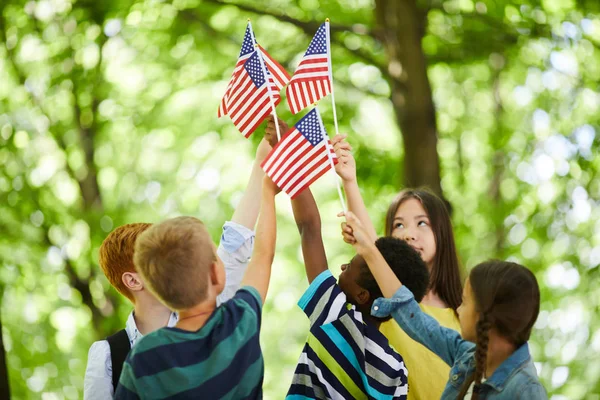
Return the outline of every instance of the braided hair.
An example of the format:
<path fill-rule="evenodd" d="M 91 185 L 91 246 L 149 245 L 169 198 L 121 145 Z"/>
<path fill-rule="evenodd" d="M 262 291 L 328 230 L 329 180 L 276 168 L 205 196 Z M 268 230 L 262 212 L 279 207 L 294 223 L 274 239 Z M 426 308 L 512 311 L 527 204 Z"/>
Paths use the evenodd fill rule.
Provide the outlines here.
<path fill-rule="evenodd" d="M 492 326 L 488 313 L 483 313 L 476 325 L 476 336 L 477 338 L 475 354 L 475 370 L 467 379 L 461 388 L 461 392 L 458 398 L 463 399 L 472 383 L 475 382 L 471 399 L 475 400 L 479 399 L 479 392 L 482 380 L 485 372 L 489 339 L 489 331 Z"/>
<path fill-rule="evenodd" d="M 486 367 L 487 353 L 489 341 L 489 332 L 492 328 L 500 335 L 509 341 L 517 348 L 527 341 L 539 313 L 540 301 L 540 294 L 537 280 L 531 271 L 519 264 L 500 261 L 489 261 L 474 267 L 469 276 L 469 280 L 479 317 L 476 328 L 475 371 L 465 380 L 457 399 L 463 399 L 470 386 L 474 383 L 472 399 L 479 400 L 479 394 Z"/>

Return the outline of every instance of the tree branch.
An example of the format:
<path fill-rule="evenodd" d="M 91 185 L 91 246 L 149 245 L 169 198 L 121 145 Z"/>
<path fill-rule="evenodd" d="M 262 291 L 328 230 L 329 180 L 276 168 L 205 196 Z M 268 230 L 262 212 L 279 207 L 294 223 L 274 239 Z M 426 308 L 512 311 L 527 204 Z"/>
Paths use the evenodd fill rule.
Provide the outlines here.
<path fill-rule="evenodd" d="M 363 25 L 357 24 L 350 26 L 338 24 L 334 24 L 330 22 L 331 38 L 332 42 L 338 45 L 356 57 L 368 63 L 376 66 L 382 69 L 383 73 L 387 74 L 383 65 L 370 54 L 362 49 L 351 50 L 346 47 L 343 42 L 338 36 L 333 34 L 338 33 L 352 32 L 356 34 L 369 36 L 376 40 L 380 40 L 380 35 L 378 31 L 369 29 Z M 211 3 L 217 5 L 231 5 L 236 7 L 241 10 L 260 15 L 269 15 L 283 22 L 291 24 L 301 29 L 307 36 L 312 37 L 318 29 L 322 22 L 314 21 L 303 21 L 284 14 L 266 10 L 257 9 L 246 5 L 227 2 L 220 0 L 205 0 L 206 3 Z M 198 19 L 196 15 L 193 16 Z"/>
<path fill-rule="evenodd" d="M 368 64 L 378 67 L 386 78 L 392 79 L 387 70 L 386 66 L 383 64 L 367 51 L 360 48 L 355 50 L 348 49 L 339 35 L 333 35 L 333 33 L 338 33 L 350 31 L 357 34 L 365 34 L 377 40 L 379 40 L 375 34 L 367 30 L 362 25 L 348 26 L 330 24 L 332 34 L 331 39 L 332 43 L 338 46 L 352 56 Z M 262 15 L 269 15 L 283 22 L 289 23 L 298 27 L 308 36 L 312 37 L 320 26 L 321 22 L 313 21 L 301 21 L 283 14 L 259 10 L 245 5 L 241 5 L 217 0 L 205 0 L 205 2 L 212 3 L 218 5 L 230 5 L 235 6 L 242 10 Z M 195 21 L 201 24 L 202 27 L 212 34 L 218 33 L 211 26 L 196 13 L 189 10 L 184 10 L 179 13 L 188 21 Z M 239 43 L 235 39 L 231 38 L 232 42 Z"/>
<path fill-rule="evenodd" d="M 223 6 L 228 5 L 234 6 L 243 11 L 249 12 L 254 14 L 271 16 L 280 20 L 280 21 L 289 23 L 296 26 L 305 32 L 308 35 L 312 37 L 322 23 L 317 21 L 303 21 L 278 12 L 270 11 L 266 9 L 258 9 L 247 5 L 228 2 L 220 0 L 204 0 L 204 3 L 210 3 Z M 377 31 L 368 29 L 366 26 L 359 24 L 349 26 L 340 24 L 335 24 L 330 22 L 330 29 L 332 33 L 351 31 L 355 33 L 370 36 L 378 40 Z"/>

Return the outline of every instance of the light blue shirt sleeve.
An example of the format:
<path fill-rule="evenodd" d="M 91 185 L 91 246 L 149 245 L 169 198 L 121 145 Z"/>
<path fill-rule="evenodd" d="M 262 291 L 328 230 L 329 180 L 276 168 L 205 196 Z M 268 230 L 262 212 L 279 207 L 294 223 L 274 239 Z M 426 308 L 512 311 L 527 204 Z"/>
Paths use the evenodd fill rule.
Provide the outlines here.
<path fill-rule="evenodd" d="M 423 312 L 415 300 L 411 291 L 403 285 L 391 298 L 379 298 L 374 301 L 370 312 L 373 316 L 382 318 L 391 315 L 406 334 L 416 341 L 422 344 L 452 367 L 457 359 L 467 351 L 472 351 L 475 344 L 462 339 L 459 333 L 452 329 L 446 328 L 442 326 L 432 317 Z"/>
<path fill-rule="evenodd" d="M 252 254 L 254 245 L 255 232 L 240 224 L 228 220 L 224 225 L 217 253 L 220 258 L 223 262 L 225 267 L 226 279 L 225 287 L 223 291 L 217 298 L 217 306 L 233 297 L 239 288 Z"/>

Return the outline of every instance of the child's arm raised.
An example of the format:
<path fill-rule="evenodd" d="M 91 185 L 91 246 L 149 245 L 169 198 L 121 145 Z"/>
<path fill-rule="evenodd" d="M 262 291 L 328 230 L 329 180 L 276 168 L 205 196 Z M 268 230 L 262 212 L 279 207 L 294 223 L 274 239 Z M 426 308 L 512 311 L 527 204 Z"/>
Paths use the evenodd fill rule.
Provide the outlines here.
<path fill-rule="evenodd" d="M 342 224 L 342 231 L 345 241 L 352 244 L 356 250 L 364 259 L 385 298 L 378 298 L 373 304 L 371 312 L 374 316 L 385 317 L 391 314 L 400 327 L 414 340 L 422 344 L 445 361 L 448 365 L 452 366 L 457 358 L 465 352 L 474 349 L 474 344 L 463 340 L 458 332 L 441 326 L 436 320 L 423 312 L 411 293 L 401 282 L 391 269 L 369 236 L 362 224 L 352 212 L 346 212 L 346 223 Z"/>
<path fill-rule="evenodd" d="M 301 238 L 302 251 L 304 260 L 306 273 L 309 283 L 312 283 L 314 279 L 324 271 L 328 270 L 328 265 L 325 251 L 322 239 L 320 214 L 316 203 L 311 191 L 307 188 L 291 202 L 294 216 Z"/>
<path fill-rule="evenodd" d="M 255 232 L 254 231 L 260 207 L 262 180 L 264 173 L 260 165 L 271 149 L 269 143 L 263 139 L 258 146 L 255 159 L 247 186 L 238 204 L 230 221 L 225 223 L 219 244 L 218 253 L 225 266 L 226 278 L 226 286 L 218 298 L 218 305 L 232 298 L 239 288 L 253 250 Z"/>
<path fill-rule="evenodd" d="M 242 286 L 251 286 L 257 289 L 264 303 L 267 293 L 271 272 L 271 266 L 273 261 L 276 241 L 276 226 L 275 203 L 274 197 L 278 193 L 278 189 L 269 177 L 265 176 L 263 179 L 262 192 L 262 199 L 260 205 L 260 212 L 256 232 L 256 239 L 253 252 L 252 257 L 241 283 Z"/>
<path fill-rule="evenodd" d="M 356 175 L 356 162 L 351 152 L 352 148 L 346 140 L 347 135 L 337 135 L 331 140 L 339 162 L 336 166 L 336 171 L 342 180 L 348 203 L 348 209 L 356 215 L 363 225 L 373 242 L 377 239 L 378 235 L 370 218 L 359 188 Z"/>
<path fill-rule="evenodd" d="M 307 188 L 293 200 L 291 202 L 294 216 L 301 238 L 302 250 L 306 273 L 310 284 L 319 274 L 328 269 L 328 266 L 321 233 L 321 220 L 317 205 L 309 188 Z M 275 146 L 277 140 L 274 118 L 270 115 L 267 119 L 267 125 L 265 137 L 269 142 L 271 146 Z M 288 129 L 287 124 L 279 118 L 278 120 L 282 136 Z"/>
<path fill-rule="evenodd" d="M 231 220 L 234 222 L 244 226 L 249 229 L 253 230 L 256 224 L 260 208 L 261 188 L 264 172 L 260 166 L 261 163 L 268 154 L 271 148 L 266 139 L 262 139 L 258 146 L 250 177 L 245 191 L 240 201 L 235 210 Z"/>
<path fill-rule="evenodd" d="M 352 211 L 348 211 L 345 215 L 347 222 L 342 224 L 342 233 L 346 242 L 352 244 L 356 250 L 364 259 L 376 280 L 383 295 L 387 298 L 391 298 L 402 285 L 399 279 L 393 272 L 377 248 L 363 224 Z"/>

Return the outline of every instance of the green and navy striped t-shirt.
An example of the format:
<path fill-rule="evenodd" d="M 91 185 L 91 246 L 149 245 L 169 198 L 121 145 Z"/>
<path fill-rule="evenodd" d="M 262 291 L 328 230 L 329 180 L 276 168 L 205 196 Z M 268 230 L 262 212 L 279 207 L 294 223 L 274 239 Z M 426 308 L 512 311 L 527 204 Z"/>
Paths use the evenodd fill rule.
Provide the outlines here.
<path fill-rule="evenodd" d="M 253 287 L 245 287 L 237 291 L 234 297 L 217 308 L 204 325 L 196 333 L 175 328 L 162 328 L 143 337 L 130 352 L 124 365 L 115 397 L 117 399 L 196 399 L 200 398 L 229 399 L 262 399 L 262 386 L 264 374 L 264 365 L 259 340 L 262 302 L 259 293 Z"/>
<path fill-rule="evenodd" d="M 391 348 L 387 339 L 375 326 L 365 323 L 361 314 L 355 307 L 348 303 L 346 297 L 328 269 L 320 274 L 311 284 L 298 303 L 310 320 L 310 332 L 296 368 L 292 383 L 287 395 L 286 400 L 317 399 L 406 399 L 408 391 L 407 372 L 402 357 Z"/>

